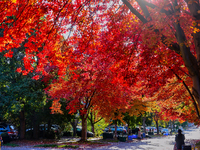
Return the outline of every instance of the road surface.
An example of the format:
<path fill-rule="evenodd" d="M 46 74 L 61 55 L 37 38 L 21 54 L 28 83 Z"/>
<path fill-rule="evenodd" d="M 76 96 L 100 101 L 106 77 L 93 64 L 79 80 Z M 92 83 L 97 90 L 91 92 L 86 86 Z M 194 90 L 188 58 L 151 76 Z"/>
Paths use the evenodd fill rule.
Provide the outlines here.
<path fill-rule="evenodd" d="M 112 143 L 112 145 L 99 147 L 95 148 L 80 147 L 79 150 L 173 150 L 174 145 L 175 141 L 175 135 L 171 135 L 171 136 L 162 137 L 154 138 L 144 139 L 140 141 L 132 142 L 126 142 Z M 198 128 L 194 127 L 184 131 L 185 136 L 186 140 L 185 139 L 186 145 L 192 144 L 191 143 L 191 141 L 194 140 L 200 140 L 200 128 Z M 53 148 L 42 148 L 24 147 L 5 147 L 3 145 L 1 150 L 57 150 L 59 149 Z M 67 150 L 62 148 L 61 149 L 58 150 Z"/>

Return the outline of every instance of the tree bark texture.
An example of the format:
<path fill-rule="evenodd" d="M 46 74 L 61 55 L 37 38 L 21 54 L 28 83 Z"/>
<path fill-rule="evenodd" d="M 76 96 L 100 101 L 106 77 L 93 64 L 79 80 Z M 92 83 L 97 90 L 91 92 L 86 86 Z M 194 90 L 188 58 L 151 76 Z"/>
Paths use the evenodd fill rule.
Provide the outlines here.
<path fill-rule="evenodd" d="M 25 112 L 24 107 L 20 112 L 20 139 L 24 139 L 25 137 L 25 131 L 26 127 L 25 124 Z"/>
<path fill-rule="evenodd" d="M 195 101 L 199 108 L 200 108 L 200 75 L 199 71 L 200 65 L 200 32 L 193 33 L 193 38 L 195 46 L 197 57 L 196 57 L 191 53 L 190 48 L 185 44 L 187 40 L 184 32 L 179 22 L 179 19 L 177 19 L 174 23 L 175 32 L 174 35 L 176 35 L 177 43 L 172 43 L 167 47 L 170 49 L 174 51 L 181 56 L 184 62 L 184 63 L 188 70 L 191 78 L 193 82 L 192 94 L 194 95 L 196 101 Z M 140 8 L 143 12 L 144 16 L 138 11 L 134 8 L 132 6 L 127 0 L 122 0 L 123 3 L 129 8 L 131 12 L 137 16 L 144 24 L 151 20 L 151 16 L 150 16 L 148 11 L 147 6 L 152 8 L 153 9 L 157 7 L 158 8 L 157 6 L 144 0 L 136 0 L 140 6 Z M 193 18 L 194 22 L 196 22 L 195 28 L 199 29 L 200 31 L 200 9 L 199 0 L 184 0 L 187 4 L 190 11 L 189 13 Z M 171 10 L 165 10 L 163 7 L 160 11 L 161 13 L 165 13 L 167 16 L 172 15 L 176 18 L 180 18 L 178 14 L 180 13 L 179 5 L 177 1 L 178 0 L 174 0 L 173 3 Z M 166 40 L 161 41 L 166 45 L 164 41 Z M 165 39 L 165 37 L 162 38 Z"/>
<path fill-rule="evenodd" d="M 197 58 L 191 53 L 190 48 L 185 45 L 186 39 L 185 35 L 178 21 L 175 23 L 176 35 L 177 35 L 176 37 L 180 47 L 181 55 L 186 66 L 188 70 L 190 75 L 193 82 L 193 94 L 200 109 L 200 76 L 199 72 L 200 52 L 200 43 L 199 38 L 200 40 L 200 34 L 199 32 L 193 33 L 195 48 L 197 54 Z M 200 9 L 199 2 L 196 0 L 193 1 L 189 0 L 185 0 L 187 3 L 190 10 L 190 12 L 194 19 L 194 21 L 196 21 L 200 19 L 200 15 L 198 12 Z M 196 28 L 200 30 L 199 25 L 197 22 Z M 179 4 L 175 3 L 174 6 L 174 8 Z"/>
<path fill-rule="evenodd" d="M 81 141 L 86 141 L 87 139 L 87 120 L 86 115 L 81 115 L 82 123 L 82 130 L 81 135 L 82 133 L 81 137 Z"/>
<path fill-rule="evenodd" d="M 39 139 L 39 126 L 37 117 L 37 113 L 35 112 L 34 111 L 33 120 L 33 139 Z M 44 135 L 43 136 L 44 138 Z"/>
<path fill-rule="evenodd" d="M 74 119 L 71 121 L 70 122 L 73 128 L 73 136 L 75 137 L 77 133 L 76 130 L 76 128 L 78 121 L 77 119 Z"/>
<path fill-rule="evenodd" d="M 114 137 L 117 138 L 117 120 L 115 120 L 115 133 Z"/>
<path fill-rule="evenodd" d="M 158 120 L 154 121 L 156 122 L 157 134 L 159 134 L 159 131 Z"/>
<path fill-rule="evenodd" d="M 142 117 L 143 129 L 146 134 L 146 129 L 145 125 L 146 117 Z"/>

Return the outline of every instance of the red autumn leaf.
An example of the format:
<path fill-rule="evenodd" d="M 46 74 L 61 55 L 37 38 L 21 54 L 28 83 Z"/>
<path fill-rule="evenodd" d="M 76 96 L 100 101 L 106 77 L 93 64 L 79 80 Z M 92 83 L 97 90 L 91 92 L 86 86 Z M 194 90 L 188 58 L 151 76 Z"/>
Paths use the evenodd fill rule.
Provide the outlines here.
<path fill-rule="evenodd" d="M 17 68 L 16 72 L 21 73 L 22 71 L 22 69 L 21 68 Z"/>
<path fill-rule="evenodd" d="M 12 58 L 13 54 L 13 51 L 8 51 L 10 52 L 7 52 L 4 56 L 7 58 Z"/>
<path fill-rule="evenodd" d="M 32 77 L 32 79 L 37 80 L 41 77 L 38 75 L 36 75 Z"/>

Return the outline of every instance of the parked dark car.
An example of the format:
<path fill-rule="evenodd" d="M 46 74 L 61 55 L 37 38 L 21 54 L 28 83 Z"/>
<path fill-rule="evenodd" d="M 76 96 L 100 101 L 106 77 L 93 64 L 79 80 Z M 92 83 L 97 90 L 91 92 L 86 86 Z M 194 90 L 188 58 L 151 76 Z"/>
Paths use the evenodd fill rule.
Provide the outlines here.
<path fill-rule="evenodd" d="M 18 132 L 14 125 L 6 123 L 0 123 L 0 132 L 4 142 L 6 142 L 4 141 L 8 142 L 12 140 L 19 139 Z M 8 139 L 9 136 L 9 141 Z"/>
<path fill-rule="evenodd" d="M 0 141 L 1 139 L 2 143 L 6 143 L 11 141 L 11 139 L 7 132 L 6 128 L 4 126 L 0 125 Z"/>
<path fill-rule="evenodd" d="M 52 124 L 48 130 L 48 124 L 41 124 L 39 127 L 39 137 L 41 137 L 51 139 L 56 139 L 61 137 L 62 136 L 62 132 L 60 126 L 55 124 Z M 33 136 L 33 128 L 29 128 L 27 129 L 26 130 L 26 134 L 27 138 L 32 138 Z"/>
<path fill-rule="evenodd" d="M 80 136 L 81 138 L 82 132 L 82 127 L 78 126 L 76 128 L 77 136 Z M 87 131 L 87 137 L 94 137 L 94 135 L 91 131 Z"/>
<path fill-rule="evenodd" d="M 161 133 L 162 129 L 162 127 L 159 127 L 159 133 Z"/>
<path fill-rule="evenodd" d="M 48 124 L 41 124 L 39 127 L 40 135 L 41 137 L 45 135 L 46 138 L 55 139 L 56 138 L 60 138 L 62 135 L 63 134 L 59 125 L 55 124 L 52 124 L 49 129 L 49 132 L 48 129 Z"/>
<path fill-rule="evenodd" d="M 127 131 L 125 127 L 123 126 L 117 126 L 117 134 L 123 133 L 121 134 L 127 134 Z M 115 130 L 115 125 L 111 125 L 107 126 L 104 130 L 104 132 L 113 132 L 114 134 Z"/>
<path fill-rule="evenodd" d="M 137 127 L 132 129 L 132 134 L 138 134 L 138 130 L 139 131 L 141 130 Z"/>
<path fill-rule="evenodd" d="M 53 124 L 50 126 L 50 130 L 54 131 L 56 133 L 60 133 L 61 131 L 61 129 L 59 125 Z M 48 124 L 41 124 L 39 127 L 41 131 L 46 130 L 48 130 Z"/>

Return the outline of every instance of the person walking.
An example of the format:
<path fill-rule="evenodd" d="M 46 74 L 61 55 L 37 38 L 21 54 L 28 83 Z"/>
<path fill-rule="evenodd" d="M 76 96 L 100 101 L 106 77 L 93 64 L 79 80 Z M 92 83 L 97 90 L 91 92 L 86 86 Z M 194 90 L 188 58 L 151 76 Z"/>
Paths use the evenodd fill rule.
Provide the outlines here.
<path fill-rule="evenodd" d="M 176 144 L 176 148 L 177 150 L 181 150 L 182 149 L 182 145 L 184 145 L 185 144 L 184 139 L 185 141 L 185 137 L 182 133 L 182 130 L 180 129 L 178 129 L 178 133 L 175 137 Z"/>

